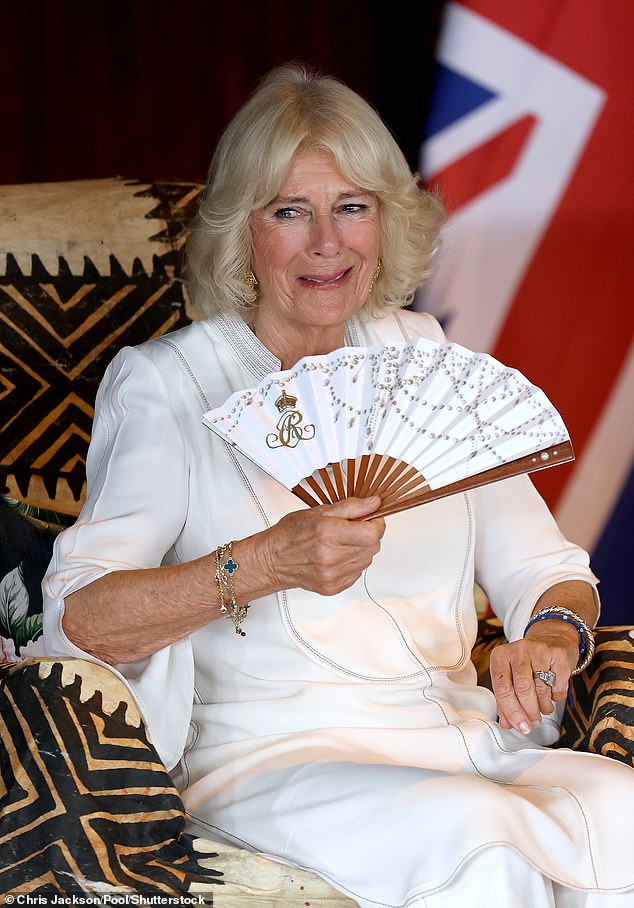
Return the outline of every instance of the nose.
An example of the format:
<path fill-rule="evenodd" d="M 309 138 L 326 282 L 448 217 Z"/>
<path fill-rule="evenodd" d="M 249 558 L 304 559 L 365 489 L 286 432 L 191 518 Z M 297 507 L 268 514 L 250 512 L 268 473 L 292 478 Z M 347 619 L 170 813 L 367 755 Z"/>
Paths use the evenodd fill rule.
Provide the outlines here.
<path fill-rule="evenodd" d="M 316 255 L 331 257 L 339 254 L 341 245 L 339 230 L 334 217 L 330 214 L 316 214 L 313 219 L 311 229 L 311 252 Z"/>

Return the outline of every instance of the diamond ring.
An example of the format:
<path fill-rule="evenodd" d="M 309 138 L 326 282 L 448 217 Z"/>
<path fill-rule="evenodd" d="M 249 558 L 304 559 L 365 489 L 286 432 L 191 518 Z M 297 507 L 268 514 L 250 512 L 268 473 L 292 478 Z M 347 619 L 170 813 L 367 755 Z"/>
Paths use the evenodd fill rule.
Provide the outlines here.
<path fill-rule="evenodd" d="M 534 678 L 538 679 L 542 681 L 547 685 L 552 688 L 554 685 L 556 680 L 556 676 L 553 671 L 547 670 L 549 671 L 537 671 L 533 673 Z"/>

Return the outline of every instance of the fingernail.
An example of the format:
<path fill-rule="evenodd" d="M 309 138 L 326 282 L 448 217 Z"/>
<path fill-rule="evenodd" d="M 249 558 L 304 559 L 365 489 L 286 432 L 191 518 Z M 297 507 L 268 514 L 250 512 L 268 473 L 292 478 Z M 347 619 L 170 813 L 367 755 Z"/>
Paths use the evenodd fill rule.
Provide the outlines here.
<path fill-rule="evenodd" d="M 519 724 L 519 729 L 522 734 L 528 734 L 530 731 L 530 727 L 528 723 L 524 721 Z"/>

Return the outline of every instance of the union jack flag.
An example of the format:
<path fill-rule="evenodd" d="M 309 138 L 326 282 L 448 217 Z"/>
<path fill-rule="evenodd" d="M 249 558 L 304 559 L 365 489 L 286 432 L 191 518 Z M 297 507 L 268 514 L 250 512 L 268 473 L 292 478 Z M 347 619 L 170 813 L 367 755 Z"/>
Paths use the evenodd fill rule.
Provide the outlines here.
<path fill-rule="evenodd" d="M 520 370 L 547 393 L 568 425 L 577 458 L 574 464 L 536 474 L 535 482 L 554 512 L 564 534 L 591 551 L 593 568 L 600 577 L 604 624 L 633 624 L 634 620 L 634 189 L 633 65 L 630 46 L 634 35 L 634 4 L 627 0 L 534 0 L 530 4 L 493 0 L 448 2 L 439 43 L 437 79 L 421 151 L 421 172 L 427 184 L 439 186 L 449 211 L 439 269 L 416 303 L 439 317 L 450 339 L 489 353 Z"/>

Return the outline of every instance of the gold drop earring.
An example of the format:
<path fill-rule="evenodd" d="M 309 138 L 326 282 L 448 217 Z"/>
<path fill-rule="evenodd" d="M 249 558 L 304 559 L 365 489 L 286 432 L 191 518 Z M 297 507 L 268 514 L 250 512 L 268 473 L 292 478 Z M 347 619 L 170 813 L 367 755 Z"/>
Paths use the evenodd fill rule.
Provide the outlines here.
<path fill-rule="evenodd" d="M 245 271 L 244 281 L 249 289 L 245 295 L 245 300 L 249 303 L 255 302 L 257 298 L 257 293 L 256 289 L 258 282 L 256 277 L 252 270 Z"/>
<path fill-rule="evenodd" d="M 379 260 L 376 266 L 371 279 L 368 292 L 370 293 L 373 292 L 375 285 L 379 278 L 382 270 L 381 261 Z"/>

